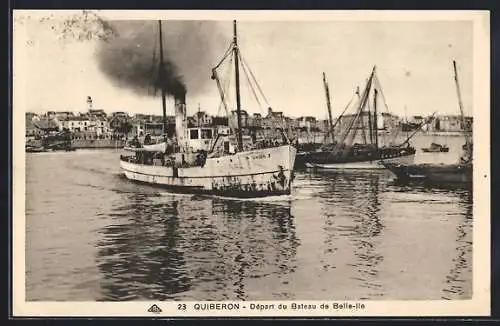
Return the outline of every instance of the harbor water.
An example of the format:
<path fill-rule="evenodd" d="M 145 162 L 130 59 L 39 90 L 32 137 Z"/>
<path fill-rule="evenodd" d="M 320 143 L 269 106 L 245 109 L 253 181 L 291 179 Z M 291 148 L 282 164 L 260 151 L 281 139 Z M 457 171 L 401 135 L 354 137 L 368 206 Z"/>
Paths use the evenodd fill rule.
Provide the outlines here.
<path fill-rule="evenodd" d="M 250 200 L 236 200 L 194 195 L 176 195 L 157 188 L 131 183 L 119 174 L 119 149 L 45 153 L 26 153 L 26 300 L 33 301 L 219 300 L 325 300 L 407 300 L 471 299 L 472 293 L 472 195 L 469 189 L 433 189 L 395 185 L 389 171 L 314 171 L 296 172 L 293 196 Z M 454 163 L 460 154 L 463 138 L 420 136 L 414 140 L 417 151 L 416 162 Z M 420 147 L 428 147 L 431 142 L 449 145 L 450 153 L 423 153 Z"/>

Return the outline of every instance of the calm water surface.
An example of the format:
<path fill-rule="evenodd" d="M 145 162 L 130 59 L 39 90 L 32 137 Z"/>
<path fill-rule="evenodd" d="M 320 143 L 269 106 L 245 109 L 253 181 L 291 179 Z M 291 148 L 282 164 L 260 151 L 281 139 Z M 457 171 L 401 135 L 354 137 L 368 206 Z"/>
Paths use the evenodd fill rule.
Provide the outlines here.
<path fill-rule="evenodd" d="M 389 172 L 298 172 L 293 196 L 274 199 L 239 200 L 172 194 L 156 188 L 131 183 L 119 175 L 119 152 L 112 150 L 81 150 L 70 153 L 27 153 L 26 226 L 26 296 L 29 301 L 136 300 L 182 300 L 353 299 L 469 299 L 472 294 L 472 194 L 466 190 L 427 189 L 394 185 Z M 439 140 L 452 148 L 448 154 L 422 154 L 420 148 L 437 139 L 421 136 L 417 141 L 419 162 L 453 162 L 463 142 L 461 138 L 449 137 Z"/>

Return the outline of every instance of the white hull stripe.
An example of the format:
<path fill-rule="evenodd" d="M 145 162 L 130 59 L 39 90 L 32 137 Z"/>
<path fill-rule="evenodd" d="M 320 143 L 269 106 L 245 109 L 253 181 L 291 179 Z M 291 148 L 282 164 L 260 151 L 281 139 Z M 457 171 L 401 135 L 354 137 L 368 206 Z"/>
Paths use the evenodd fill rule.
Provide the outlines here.
<path fill-rule="evenodd" d="M 222 175 L 212 176 L 214 175 L 204 176 L 175 176 L 177 177 L 171 176 L 166 176 L 154 174 L 135 171 L 126 168 L 122 166 L 122 169 L 128 172 L 143 175 L 155 177 L 159 176 L 164 177 L 170 177 L 180 179 L 198 179 L 213 178 L 234 177 L 248 176 L 255 175 L 261 175 L 273 173 L 279 173 L 281 170 L 278 170 L 262 172 L 254 173 L 240 174 Z M 282 170 L 283 172 L 287 172 L 290 170 L 286 169 Z M 127 163 L 130 164 L 132 163 Z"/>
<path fill-rule="evenodd" d="M 413 155 L 406 155 L 408 156 L 403 156 L 387 159 L 372 161 L 349 162 L 343 163 L 329 163 L 325 164 L 305 163 L 306 167 L 313 167 L 329 169 L 385 169 L 381 162 L 398 162 L 396 163 L 402 162 L 413 161 L 414 157 Z"/>

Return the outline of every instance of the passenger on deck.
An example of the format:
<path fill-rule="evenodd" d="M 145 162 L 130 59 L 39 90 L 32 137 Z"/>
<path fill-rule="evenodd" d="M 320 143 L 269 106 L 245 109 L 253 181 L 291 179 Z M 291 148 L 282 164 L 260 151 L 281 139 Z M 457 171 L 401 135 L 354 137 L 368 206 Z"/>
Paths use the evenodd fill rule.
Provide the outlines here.
<path fill-rule="evenodd" d="M 199 166 L 203 167 L 205 164 L 207 155 L 206 155 L 205 151 L 201 150 L 197 152 L 196 159 L 196 164 Z"/>
<path fill-rule="evenodd" d="M 149 135 L 148 133 L 145 137 L 144 141 L 144 145 L 148 145 L 152 144 L 152 141 L 150 133 Z"/>
<path fill-rule="evenodd" d="M 140 143 L 137 136 L 133 136 L 135 137 L 133 138 L 130 144 L 132 147 L 136 147 L 136 148 L 140 147 L 141 144 Z"/>

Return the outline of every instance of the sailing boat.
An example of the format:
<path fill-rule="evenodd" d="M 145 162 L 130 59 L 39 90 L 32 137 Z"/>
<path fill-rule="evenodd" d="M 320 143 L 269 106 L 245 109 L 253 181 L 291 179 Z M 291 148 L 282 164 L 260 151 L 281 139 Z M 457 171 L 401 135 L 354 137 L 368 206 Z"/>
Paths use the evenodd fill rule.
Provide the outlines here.
<path fill-rule="evenodd" d="M 462 129 L 464 133 L 465 143 L 462 147 L 463 153 L 456 164 L 417 164 L 407 165 L 388 162 L 383 162 L 383 165 L 394 174 L 399 181 L 407 182 L 410 181 L 419 181 L 433 185 L 440 185 L 459 184 L 468 186 L 472 186 L 473 168 L 473 156 L 472 141 L 465 127 L 465 120 L 456 62 L 453 61 L 454 76 L 460 112 Z"/>
<path fill-rule="evenodd" d="M 438 143 L 436 143 L 436 137 L 434 134 L 433 140 L 430 145 L 431 146 L 422 148 L 422 151 L 426 153 L 444 153 L 449 152 L 449 148 L 447 145 L 443 145 Z"/>
<path fill-rule="evenodd" d="M 430 153 L 449 152 L 449 148 L 447 145 L 443 145 L 433 142 L 432 142 L 430 146 L 422 149 L 423 152 Z"/>
<path fill-rule="evenodd" d="M 290 194 L 292 186 L 293 168 L 296 153 L 296 149 L 290 145 L 288 138 L 284 136 L 281 143 L 274 142 L 272 146 L 256 146 L 243 141 L 241 115 L 241 109 L 239 83 L 239 63 L 240 57 L 237 39 L 237 26 L 234 20 L 233 25 L 234 36 L 233 41 L 223 59 L 230 55 L 234 59 L 235 69 L 237 113 L 237 128 L 233 128 L 235 134 L 225 133 L 218 133 L 209 151 L 200 150 L 194 151 L 187 143 L 188 136 L 187 129 L 185 96 L 175 96 L 175 131 L 176 137 L 172 139 L 166 139 L 162 148 L 141 147 L 135 148 L 127 148 L 134 154 L 121 156 L 120 161 L 121 168 L 126 177 L 131 180 L 164 187 L 179 192 L 210 194 L 226 197 L 248 198 Z M 159 21 L 160 78 L 162 78 L 164 66 L 162 40 L 161 21 Z M 166 131 L 166 92 L 165 83 L 162 83 L 162 98 L 164 129 Z M 217 86 L 221 89 L 215 67 L 211 78 L 217 80 Z M 222 91 L 221 96 L 224 101 L 224 95 Z"/>
<path fill-rule="evenodd" d="M 342 118 L 349 105 L 346 108 L 333 125 L 330 118 L 328 135 L 331 135 L 332 142 L 315 151 L 305 152 L 298 153 L 296 167 L 304 166 L 310 168 L 339 169 L 383 169 L 382 160 L 386 161 L 402 163 L 413 163 L 416 150 L 408 144 L 411 136 L 398 146 L 380 146 L 378 133 L 379 129 L 377 109 L 377 98 L 380 87 L 376 73 L 376 67 L 374 67 L 370 75 L 365 88 L 361 96 L 357 90 L 358 99 L 357 112 L 347 121 L 347 128 L 339 134 L 338 142 L 333 141 L 334 128 Z M 364 144 L 353 144 L 355 138 L 358 130 L 362 130 L 362 137 L 364 140 Z M 329 117 L 331 117 L 331 112 L 328 86 L 324 77 Z M 367 107 L 369 108 L 369 98 L 371 93 L 373 93 L 373 113 L 369 111 L 365 111 Z M 365 125 L 365 117 L 368 117 L 368 131 Z"/>

